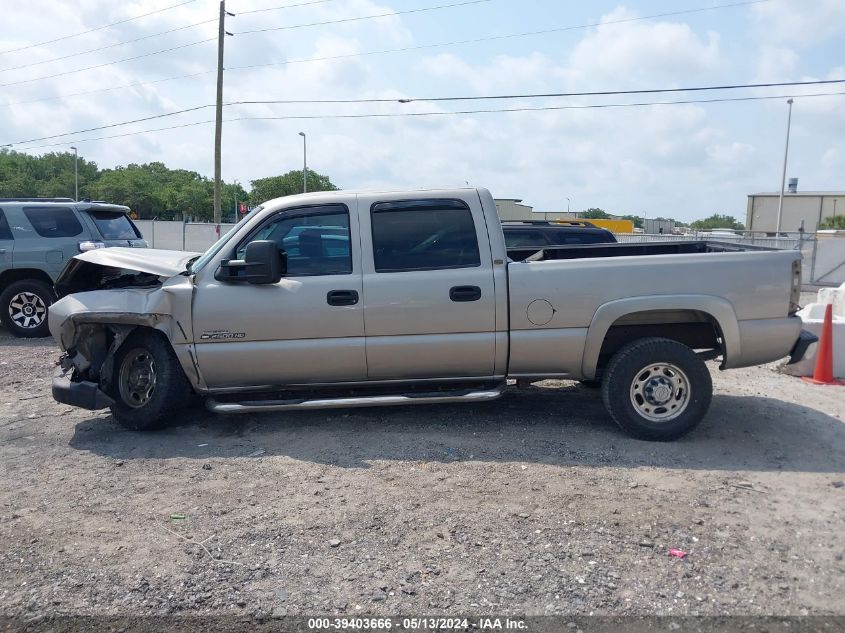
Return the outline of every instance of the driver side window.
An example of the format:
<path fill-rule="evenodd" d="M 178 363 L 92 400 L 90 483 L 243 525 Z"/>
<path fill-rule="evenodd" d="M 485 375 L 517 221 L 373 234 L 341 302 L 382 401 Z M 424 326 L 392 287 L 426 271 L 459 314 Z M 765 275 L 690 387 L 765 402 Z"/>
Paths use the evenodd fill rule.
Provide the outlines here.
<path fill-rule="evenodd" d="M 310 209 L 306 212 L 291 211 L 278 215 L 260 228 L 237 248 L 235 259 L 244 259 L 246 247 L 251 241 L 266 240 L 275 242 L 277 246 L 287 257 L 287 277 L 341 274 L 352 274 L 352 263 L 350 241 L 349 212 L 346 208 L 340 205 L 328 205 L 317 209 Z"/>

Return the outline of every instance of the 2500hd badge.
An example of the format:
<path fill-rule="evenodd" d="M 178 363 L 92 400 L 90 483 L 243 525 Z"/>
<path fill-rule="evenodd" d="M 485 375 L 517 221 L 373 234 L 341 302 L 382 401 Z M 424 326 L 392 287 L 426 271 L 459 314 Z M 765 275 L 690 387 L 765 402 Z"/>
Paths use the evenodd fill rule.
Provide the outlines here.
<path fill-rule="evenodd" d="M 245 338 L 245 332 L 232 332 L 228 330 L 216 330 L 212 331 L 201 332 L 200 340 L 216 340 L 239 339 Z"/>

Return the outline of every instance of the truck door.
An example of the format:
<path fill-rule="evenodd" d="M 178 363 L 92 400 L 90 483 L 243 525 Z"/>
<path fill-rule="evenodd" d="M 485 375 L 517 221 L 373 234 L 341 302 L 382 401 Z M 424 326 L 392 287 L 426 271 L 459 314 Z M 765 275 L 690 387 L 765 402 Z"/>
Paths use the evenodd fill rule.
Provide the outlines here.
<path fill-rule="evenodd" d="M 270 216 L 232 250 L 228 258 L 241 259 L 248 243 L 255 240 L 273 240 L 287 255 L 287 273 L 278 284 L 257 285 L 241 282 L 222 282 L 214 279 L 214 270 L 204 269 L 197 275 L 193 309 L 193 327 L 198 365 L 208 387 L 254 387 L 366 380 L 360 246 L 358 239 L 357 212 L 343 204 L 324 204 L 315 206 L 286 209 Z"/>
<path fill-rule="evenodd" d="M 359 203 L 363 254 L 367 372 L 368 380 L 489 377 L 493 375 L 496 343 L 495 328 L 496 311 L 493 267 L 486 225 L 477 196 L 464 199 L 410 198 L 405 194 L 401 199 L 390 195 L 359 196 Z"/>

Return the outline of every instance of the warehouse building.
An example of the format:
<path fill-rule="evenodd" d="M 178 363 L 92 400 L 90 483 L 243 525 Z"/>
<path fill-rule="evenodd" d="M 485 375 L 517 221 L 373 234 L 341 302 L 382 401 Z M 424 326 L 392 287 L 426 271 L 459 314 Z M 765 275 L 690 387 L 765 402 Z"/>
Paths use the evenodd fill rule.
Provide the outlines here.
<path fill-rule="evenodd" d="M 533 207 L 522 203 L 522 199 L 495 199 L 498 214 L 501 221 L 547 220 L 575 219 L 578 215 L 573 212 L 534 212 Z"/>
<path fill-rule="evenodd" d="M 780 231 L 785 232 L 797 232 L 803 222 L 805 232 L 814 232 L 822 221 L 835 216 L 845 214 L 845 191 L 831 192 L 813 191 L 799 192 L 796 178 L 791 178 L 789 184 L 789 188 L 784 194 Z M 753 193 L 748 196 L 746 223 L 747 230 L 773 233 L 777 232 L 777 222 L 780 192 Z"/>

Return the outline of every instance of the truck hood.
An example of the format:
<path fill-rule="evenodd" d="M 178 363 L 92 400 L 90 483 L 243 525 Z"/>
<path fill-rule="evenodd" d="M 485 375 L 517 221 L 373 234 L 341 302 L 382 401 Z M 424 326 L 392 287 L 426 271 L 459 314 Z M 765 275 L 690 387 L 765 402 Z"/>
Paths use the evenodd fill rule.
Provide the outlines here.
<path fill-rule="evenodd" d="M 189 260 L 198 256 L 202 253 L 152 249 L 144 249 L 121 247 L 115 247 L 93 250 L 77 255 L 74 259 L 98 265 L 141 272 L 164 277 L 170 277 L 185 271 Z"/>

